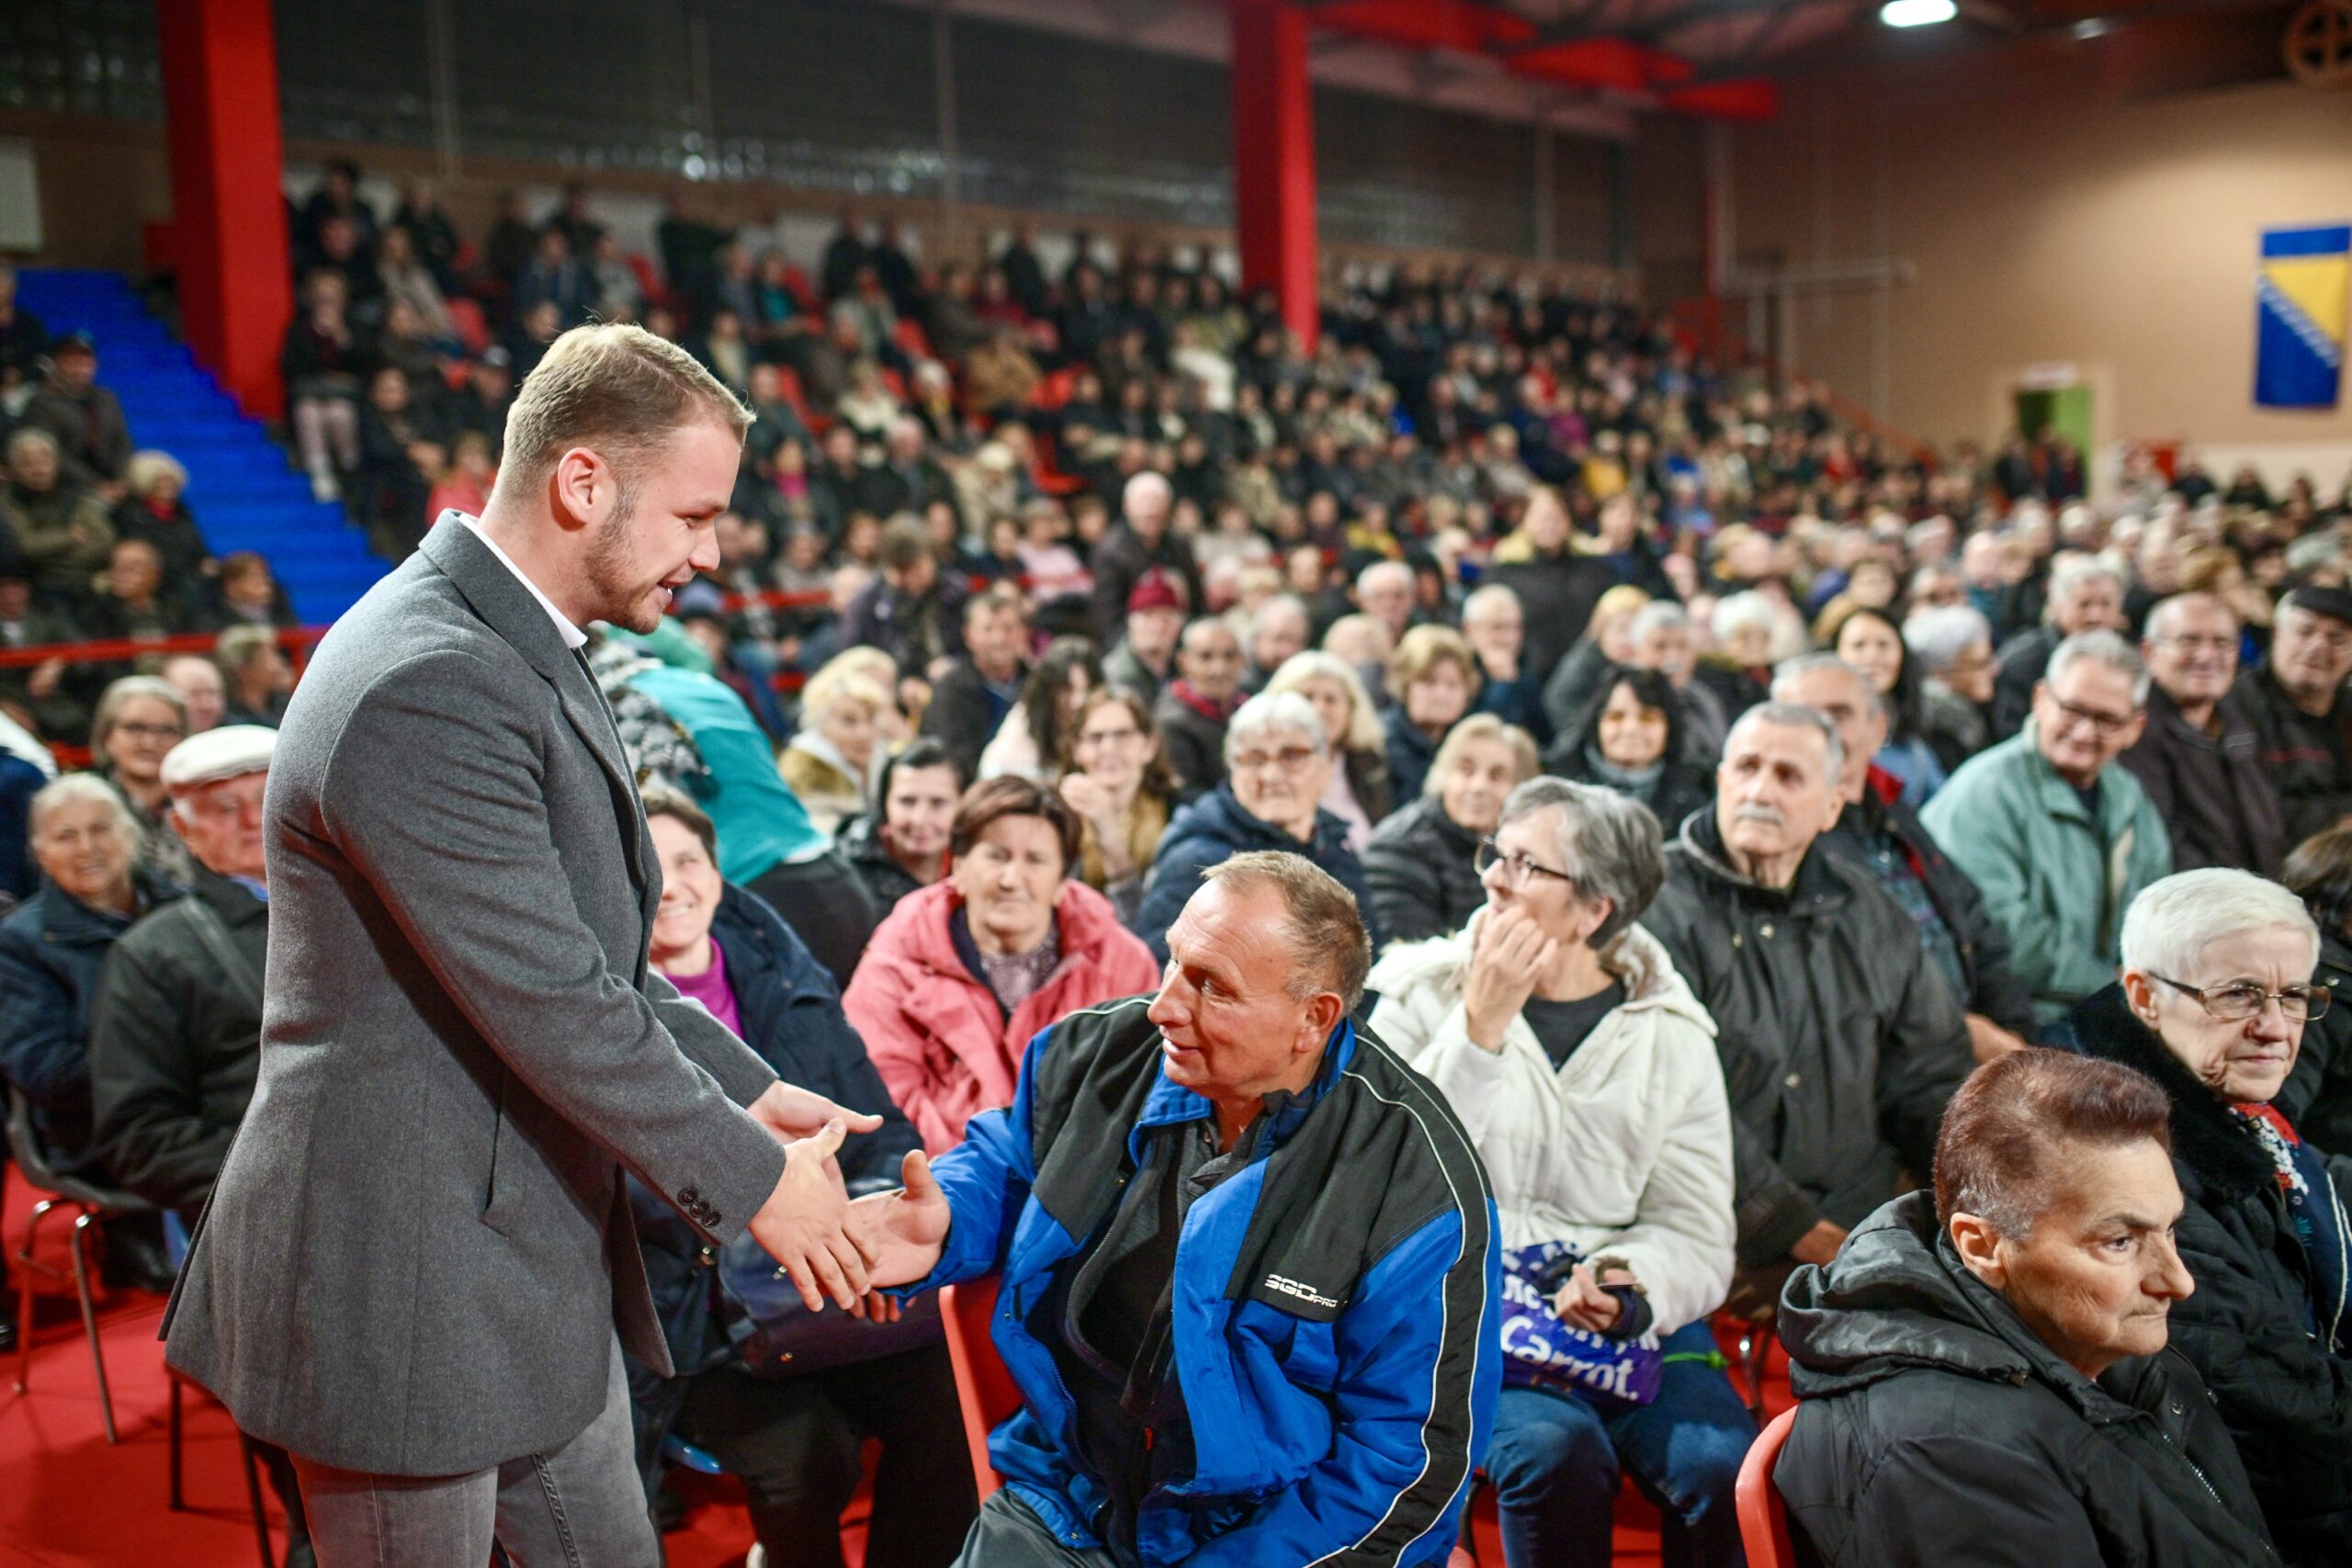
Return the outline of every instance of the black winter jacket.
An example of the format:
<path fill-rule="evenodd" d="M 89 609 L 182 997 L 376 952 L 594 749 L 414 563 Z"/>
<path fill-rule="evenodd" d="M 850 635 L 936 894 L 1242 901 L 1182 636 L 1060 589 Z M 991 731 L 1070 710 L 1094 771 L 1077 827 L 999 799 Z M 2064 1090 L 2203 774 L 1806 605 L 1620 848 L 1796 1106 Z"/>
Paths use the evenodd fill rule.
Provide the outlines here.
<path fill-rule="evenodd" d="M 1430 771 L 1433 765 L 1440 742 L 1431 739 L 1408 717 L 1401 705 L 1391 705 L 1379 714 L 1385 729 L 1389 779 L 1396 808 L 1400 810 L 1419 799 Z"/>
<path fill-rule="evenodd" d="M 1982 896 L 1973 881 L 1946 857 L 1914 809 L 1902 803 L 1900 781 L 1873 767 L 1862 801 L 1848 805 L 1836 827 L 1821 842 L 1874 876 L 1871 845 L 1881 834 L 1888 835 L 1921 883 L 1959 952 L 1967 994 L 1961 998 L 1964 1010 L 1982 1015 L 2030 1043 L 2039 1032 L 2030 988 L 2011 970 L 2009 939 L 1984 909 Z"/>
<path fill-rule="evenodd" d="M 1451 819 L 1438 797 L 1424 797 L 1388 817 L 1376 827 L 1362 857 L 1379 931 L 1385 942 L 1414 942 L 1458 931 L 1487 898 L 1475 864 L 1478 836 Z"/>
<path fill-rule="evenodd" d="M 876 818 L 868 813 L 855 818 L 840 831 L 838 843 L 873 901 L 877 919 L 887 917 L 900 899 L 925 886 L 893 857 L 881 838 Z"/>
<path fill-rule="evenodd" d="M 1969 1274 L 1937 1227 L 1930 1195 L 1918 1191 L 1889 1202 L 1855 1231 L 1828 1268 L 1801 1267 L 1787 1284 L 1777 1327 L 1790 1356 L 1799 1414 L 1773 1472 L 1802 1560 L 1833 1568 L 1887 1568 L 1962 1562 L 1975 1568 L 2202 1568 L 2277 1562 L 2237 1453 L 2194 1369 L 2176 1350 L 2120 1361 L 2093 1382 L 2052 1354 L 2000 1296 Z"/>
<path fill-rule="evenodd" d="M 1385 940 L 1360 860 L 1345 844 L 1345 827 L 1334 814 L 1318 810 L 1310 838 L 1303 841 L 1241 807 L 1229 781 L 1177 810 L 1160 841 L 1136 914 L 1129 927 L 1163 964 L 1168 959 L 1167 933 L 1201 884 L 1201 873 L 1236 854 L 1256 851 L 1280 851 L 1301 855 L 1337 879 L 1356 899 L 1375 953 Z"/>
<path fill-rule="evenodd" d="M 2225 700 L 2216 711 L 2222 728 L 2218 739 L 2188 725 L 2178 705 L 2161 687 L 2152 686 L 2148 697 L 2146 728 L 2140 740 L 2117 760 L 2139 780 L 2170 833 L 2176 872 L 2219 866 L 2247 870 L 2265 877 L 2276 876 L 2287 851 L 2278 784 L 2260 758 L 2261 741 L 2233 701 Z"/>
<path fill-rule="evenodd" d="M 965 781 L 977 779 L 980 757 L 1006 715 L 994 704 L 987 682 L 968 656 L 962 656 L 934 685 L 932 701 L 923 713 L 920 733 L 940 740 L 954 756 Z M 1016 694 L 1028 676 L 1025 660 L 1012 682 Z M 1048 768 L 1054 766 L 1054 759 L 1043 759 Z"/>
<path fill-rule="evenodd" d="M 117 942 L 101 968 L 91 1023 L 89 1056 L 98 1153 L 119 1186 L 192 1219 L 209 1195 L 252 1097 L 257 1074 L 262 976 L 266 961 L 268 904 L 244 886 L 198 866 L 190 895 L 138 919 Z M 228 973 L 197 930 L 202 911 L 209 911 L 250 969 L 244 976 Z"/>
<path fill-rule="evenodd" d="M 2296 706 L 2266 667 L 2243 673 L 2231 695 L 2240 713 L 2256 733 L 2259 767 L 2274 781 L 2280 797 L 2287 844 L 2291 848 L 2352 812 L 2352 703 L 2340 693 L 2329 716 L 2313 717 Z"/>
<path fill-rule="evenodd" d="M 1178 682 L 1172 681 L 1160 693 L 1153 707 L 1153 718 L 1160 735 L 1162 752 L 1178 784 L 1177 800 L 1186 803 L 1213 789 L 1226 779 L 1227 771 L 1223 751 L 1228 720 L 1214 718 L 1177 692 Z"/>
<path fill-rule="evenodd" d="M 1659 938 L 1714 1021 L 1732 1114 L 1738 1258 L 1750 1268 L 1778 1260 L 1821 1219 L 1850 1228 L 1898 1190 L 1904 1172 L 1926 1180 L 1943 1106 L 1973 1066 L 1962 1009 L 1900 908 L 1867 874 L 1827 852 L 1809 852 L 1788 890 L 1763 887 L 1728 865 L 1713 812 L 1693 813 L 1666 852 L 1666 880 L 1642 923 Z"/>
<path fill-rule="evenodd" d="M 2352 948 L 2323 924 L 2321 951 L 2312 981 L 2327 987 L 2335 998 L 2327 1014 L 2305 1026 L 2301 1050 L 2290 1078 L 2273 1102 L 2304 1138 L 2329 1154 L 2352 1155 Z"/>
<path fill-rule="evenodd" d="M 2194 1295 L 2172 1308 L 2173 1343 L 2197 1367 L 2233 1432 L 2280 1552 L 2291 1562 L 2338 1565 L 2352 1561 L 2352 1357 L 2329 1348 L 2345 1342 L 2346 1303 L 2314 1301 L 2314 1282 L 2278 1189 L 2272 1162 L 2252 1134 L 2132 1013 L 2120 983 L 2078 1003 L 2066 1021 L 2077 1050 L 2137 1068 L 2155 1080 L 2173 1100 L 2174 1167 L 2188 1205 L 2177 1231 L 2178 1248 L 2198 1286 Z M 2352 1185 L 2352 1162 L 2337 1156 L 2329 1162 L 2338 1201 Z"/>

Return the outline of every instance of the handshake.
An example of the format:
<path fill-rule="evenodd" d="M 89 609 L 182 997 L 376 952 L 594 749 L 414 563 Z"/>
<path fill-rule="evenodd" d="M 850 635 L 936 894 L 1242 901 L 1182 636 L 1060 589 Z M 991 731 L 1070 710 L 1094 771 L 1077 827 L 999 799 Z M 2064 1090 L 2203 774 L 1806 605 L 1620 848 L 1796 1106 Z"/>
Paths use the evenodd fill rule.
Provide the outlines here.
<path fill-rule="evenodd" d="M 902 1165 L 903 1188 L 851 1201 L 834 1156 L 850 1132 L 873 1132 L 882 1124 L 879 1117 L 851 1111 L 820 1096 L 778 1082 L 746 1110 L 786 1147 L 786 1168 L 770 1197 L 749 1224 L 750 1233 L 792 1279 L 810 1312 L 820 1312 L 828 1297 L 854 1315 L 891 1322 L 899 1316 L 898 1303 L 879 1292 L 884 1289 L 925 1278 L 935 1267 L 949 1228 L 951 1211 L 921 1150 L 909 1151 Z"/>

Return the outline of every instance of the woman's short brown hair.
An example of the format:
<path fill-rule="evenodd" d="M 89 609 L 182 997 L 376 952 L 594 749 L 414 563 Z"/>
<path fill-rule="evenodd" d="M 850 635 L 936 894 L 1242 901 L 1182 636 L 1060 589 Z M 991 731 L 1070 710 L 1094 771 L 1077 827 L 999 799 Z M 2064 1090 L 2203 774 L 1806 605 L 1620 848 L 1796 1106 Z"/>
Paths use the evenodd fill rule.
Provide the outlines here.
<path fill-rule="evenodd" d="M 1076 814 L 1053 788 L 1033 781 L 1008 775 L 979 782 L 965 793 L 951 827 L 950 854 L 959 858 L 970 851 L 991 823 L 1009 817 L 1035 817 L 1046 820 L 1054 829 L 1060 844 L 1065 875 L 1079 861 L 1082 831 Z"/>
<path fill-rule="evenodd" d="M 2052 1048 L 2029 1047 L 2001 1056 L 1973 1072 L 1944 1110 L 1934 1157 L 1934 1189 L 1939 1225 L 1948 1225 L 1955 1212 L 1984 1218 L 2006 1239 L 2023 1242 L 2052 1199 L 2052 1184 L 2065 1145 L 2108 1149 L 2146 1140 L 2170 1151 L 2170 1100 L 2152 1079 L 2131 1067 Z"/>
<path fill-rule="evenodd" d="M 664 785 L 650 785 L 640 791 L 646 818 L 668 818 L 683 824 L 694 833 L 715 866 L 718 861 L 716 828 L 711 818 L 682 792 Z"/>
<path fill-rule="evenodd" d="M 1474 652 L 1462 634 L 1450 627 L 1428 625 L 1409 628 L 1397 642 L 1386 663 L 1390 694 L 1401 703 L 1411 686 L 1425 678 L 1437 665 L 1450 660 L 1459 665 L 1469 689 L 1475 694 L 1481 682 L 1481 672 Z"/>

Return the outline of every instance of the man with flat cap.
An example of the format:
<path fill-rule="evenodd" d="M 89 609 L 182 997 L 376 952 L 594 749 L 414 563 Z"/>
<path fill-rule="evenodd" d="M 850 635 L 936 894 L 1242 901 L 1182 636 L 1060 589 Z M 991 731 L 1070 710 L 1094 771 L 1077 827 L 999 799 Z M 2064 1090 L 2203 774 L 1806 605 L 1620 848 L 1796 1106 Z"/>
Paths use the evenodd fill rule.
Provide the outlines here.
<path fill-rule="evenodd" d="M 779 1081 L 758 1055 L 647 964 L 660 871 L 613 719 L 579 652 L 591 620 L 653 630 L 676 589 L 718 562 L 714 521 L 729 503 L 749 412 L 690 355 L 631 325 L 575 328 L 554 344 L 509 411 L 505 460 L 481 518 L 446 513 L 420 548 L 330 631 L 288 707 L 269 772 L 262 823 L 272 916 L 256 1089 L 210 1196 L 165 1321 L 170 1363 L 221 1397 L 243 1431 L 292 1453 L 319 1562 L 327 1568 L 436 1568 L 489 1562 L 495 1541 L 514 1562 L 652 1568 L 661 1553 L 637 1479 L 622 1348 L 665 1376 L 672 1366 L 643 1275 L 623 1172 L 668 1201 L 715 1247 L 748 1230 L 794 1277 L 810 1308 L 855 1303 L 868 1282 L 831 1156 L 846 1132 L 879 1124 Z"/>
<path fill-rule="evenodd" d="M 2234 704 L 2257 733 L 2259 764 L 2278 787 L 2289 848 L 2330 827 L 2352 810 L 2352 707 L 2344 699 L 2345 682 L 2352 673 L 2352 592 L 2328 587 L 2300 587 L 2279 602 L 2267 660 L 2238 678 Z"/>

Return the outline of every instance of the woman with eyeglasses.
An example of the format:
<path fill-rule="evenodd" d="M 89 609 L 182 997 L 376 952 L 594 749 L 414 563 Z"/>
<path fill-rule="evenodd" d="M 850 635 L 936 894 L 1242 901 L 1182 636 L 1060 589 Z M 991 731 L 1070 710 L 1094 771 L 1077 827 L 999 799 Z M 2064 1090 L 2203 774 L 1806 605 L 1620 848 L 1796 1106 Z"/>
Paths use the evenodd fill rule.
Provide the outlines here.
<path fill-rule="evenodd" d="M 1162 752 L 1159 734 L 1147 705 L 1128 688 L 1104 685 L 1084 697 L 1066 738 L 1066 768 L 1057 787 L 1082 825 L 1079 879 L 1112 899 L 1123 923 L 1132 925 L 1148 878 L 1175 807 L 1176 782 Z"/>
<path fill-rule="evenodd" d="M 1609 788 L 1541 776 L 1515 788 L 1476 855 L 1487 900 L 1459 932 L 1392 949 L 1371 972 L 1374 1030 L 1442 1091 L 1473 1137 L 1490 1176 L 1507 1247 L 1566 1242 L 1583 1255 L 1550 1305 L 1565 1324 L 1624 1340 L 1655 1332 L 1666 1359 L 1658 1393 L 1649 1404 L 1611 1410 L 1551 1387 L 1505 1387 L 1484 1467 L 1498 1491 L 1508 1568 L 1600 1568 L 1611 1560 L 1611 1511 L 1621 1472 L 1630 1472 L 1664 1516 L 1664 1562 L 1691 1568 L 1723 1568 L 1743 1562 L 1732 1488 L 1756 1428 L 1716 1358 L 1707 1317 L 1725 1298 L 1735 1261 L 1730 1118 L 1712 1021 L 1656 938 L 1636 924 L 1664 879 L 1661 829 L 1645 807 Z"/>
<path fill-rule="evenodd" d="M 1199 886 L 1202 872 L 1238 852 L 1281 850 L 1306 857 L 1341 883 L 1354 897 L 1375 952 L 1382 938 L 1363 863 L 1346 843 L 1346 824 L 1320 805 L 1337 761 L 1315 704 L 1297 692 L 1268 693 L 1247 701 L 1228 723 L 1224 747 L 1229 776 L 1215 789 L 1183 807 L 1170 824 L 1131 928 L 1164 964 L 1167 959 L 1166 933 Z"/>
<path fill-rule="evenodd" d="M 112 785 L 132 815 L 138 829 L 137 862 L 143 868 L 174 884 L 184 886 L 192 879 L 192 863 L 185 845 L 164 821 L 170 802 L 161 776 L 164 759 L 188 733 L 187 708 L 176 690 L 157 676 L 127 676 L 111 682 L 101 695 L 93 718 L 91 746 L 96 772 Z"/>
<path fill-rule="evenodd" d="M 2173 1342 L 2198 1369 L 2232 1430 L 2280 1552 L 2290 1563 L 2352 1562 L 2352 1302 L 2345 1190 L 2352 1161 L 2316 1150 L 2274 1103 L 2295 1064 L 2307 1023 L 2328 1013 L 2331 992 L 2312 980 L 2321 939 L 2306 906 L 2287 889 L 2242 871 L 2210 867 L 2157 880 L 2132 902 L 2122 924 L 2120 980 L 2078 1004 L 2066 1021 L 2075 1049 L 2145 1072 L 2171 1098 L 2172 1161 L 2187 1204 L 2177 1239 L 2197 1290 L 2172 1308 Z"/>

